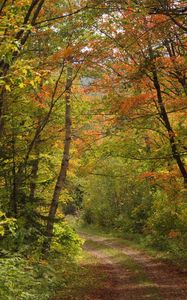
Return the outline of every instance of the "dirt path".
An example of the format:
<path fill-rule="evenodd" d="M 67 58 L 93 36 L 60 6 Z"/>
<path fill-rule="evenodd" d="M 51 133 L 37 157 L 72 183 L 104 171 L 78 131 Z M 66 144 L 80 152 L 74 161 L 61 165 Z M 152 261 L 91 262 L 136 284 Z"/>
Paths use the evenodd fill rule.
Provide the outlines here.
<path fill-rule="evenodd" d="M 140 283 L 135 280 L 134 275 L 130 269 L 122 267 L 120 264 L 115 262 L 113 257 L 108 254 L 102 252 L 106 250 L 105 246 L 101 251 L 101 249 L 95 249 L 96 245 L 90 244 L 90 239 L 85 242 L 84 247 L 87 251 L 98 259 L 97 268 L 97 272 L 101 271 L 104 276 L 104 279 L 102 283 L 102 287 L 97 288 L 94 293 L 89 296 L 88 300 L 129 300 L 136 299 L 140 300 L 147 299 L 153 299 L 155 300 L 160 299 L 157 294 L 151 290 L 155 287 L 149 284 L 148 286 L 139 284 Z"/>
<path fill-rule="evenodd" d="M 96 291 L 94 297 L 90 295 L 90 300 L 94 299 L 101 300 L 138 300 L 149 299 L 154 300 L 158 299 L 163 300 L 187 300 L 187 276 L 177 270 L 173 267 L 161 262 L 159 262 L 155 259 L 138 250 L 135 250 L 121 244 L 119 239 L 99 237 L 86 234 L 80 234 L 85 240 L 85 244 L 84 248 L 99 260 L 98 266 L 107 276 L 103 282 L 103 286 Z M 121 261 L 118 261 L 118 257 L 121 257 Z M 136 276 L 138 272 L 140 276 Z"/>

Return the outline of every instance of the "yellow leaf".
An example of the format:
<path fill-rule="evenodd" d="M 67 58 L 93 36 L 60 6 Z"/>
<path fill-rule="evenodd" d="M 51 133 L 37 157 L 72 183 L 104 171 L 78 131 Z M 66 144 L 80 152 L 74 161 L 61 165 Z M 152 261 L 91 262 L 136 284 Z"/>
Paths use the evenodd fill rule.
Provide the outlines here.
<path fill-rule="evenodd" d="M 5 89 L 8 91 L 11 91 L 11 89 L 9 85 L 5 85 Z"/>
<path fill-rule="evenodd" d="M 35 81 L 36 83 L 40 83 L 41 81 L 41 80 L 40 76 L 36 76 L 35 79 Z"/>
<path fill-rule="evenodd" d="M 25 86 L 25 85 L 22 81 L 19 85 L 20 88 L 24 88 Z"/>
<path fill-rule="evenodd" d="M 0 236 L 3 236 L 4 234 L 4 230 L 3 226 L 0 226 Z"/>
<path fill-rule="evenodd" d="M 35 83 L 32 79 L 30 82 L 30 84 L 33 86 L 31 87 L 35 87 Z"/>

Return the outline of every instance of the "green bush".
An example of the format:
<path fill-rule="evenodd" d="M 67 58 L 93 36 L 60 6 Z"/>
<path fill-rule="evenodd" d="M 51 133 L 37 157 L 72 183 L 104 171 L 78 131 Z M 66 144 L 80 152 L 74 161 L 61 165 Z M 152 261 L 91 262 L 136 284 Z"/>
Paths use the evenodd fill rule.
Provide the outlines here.
<path fill-rule="evenodd" d="M 148 235 L 147 234 L 146 240 L 148 244 L 155 247 L 160 250 L 166 250 L 178 257 L 187 257 L 186 253 L 187 243 L 187 205 L 184 200 L 180 201 L 176 198 L 177 199 L 169 199 L 165 194 L 165 196 L 157 198 L 154 203 L 152 213 L 147 222 L 145 231 Z"/>
<path fill-rule="evenodd" d="M 41 255 L 41 250 L 43 239 L 38 240 L 38 248 L 34 250 L 30 247 L 30 255 L 28 255 L 29 245 L 24 244 L 17 255 L 13 254 L 11 247 L 11 253 L 6 250 L 1 251 L 2 258 L 0 260 L 0 299 L 5 300 L 48 300 L 56 291 L 60 286 L 61 290 L 65 286 L 69 279 L 68 274 L 74 266 L 75 258 L 80 251 L 81 240 L 70 226 L 64 222 L 55 224 L 54 234 L 49 255 L 47 259 L 43 259 Z M 27 250 L 23 251 L 26 246 Z"/>
<path fill-rule="evenodd" d="M 73 228 L 71 228 L 66 222 L 62 222 L 60 223 L 56 223 L 54 226 L 54 234 L 51 246 L 51 253 L 50 255 L 54 257 L 55 253 L 57 256 L 59 255 L 65 258 L 70 261 L 75 259 L 74 258 L 79 254 L 81 248 L 82 242 L 82 241 L 78 236 Z"/>
<path fill-rule="evenodd" d="M 54 291 L 57 286 L 57 280 L 55 271 L 46 261 L 45 263 L 41 261 L 36 263 L 30 262 L 26 259 L 16 256 L 18 257 L 5 258 L 0 260 L 0 299 L 7 300 L 44 300 L 49 299 L 49 296 L 53 294 Z"/>

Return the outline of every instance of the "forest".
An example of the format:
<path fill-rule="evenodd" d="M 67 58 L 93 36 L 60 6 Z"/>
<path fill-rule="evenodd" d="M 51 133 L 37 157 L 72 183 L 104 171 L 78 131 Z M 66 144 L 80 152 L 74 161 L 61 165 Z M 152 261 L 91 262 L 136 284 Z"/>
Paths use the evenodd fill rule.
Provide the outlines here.
<path fill-rule="evenodd" d="M 187 299 L 187 282 L 184 278 L 187 270 L 187 81 L 187 0 L 0 0 L 0 300 L 100 300 Z M 155 279 L 148 264 L 159 257 L 164 262 L 165 276 L 159 273 Z M 179 290 L 162 291 L 161 282 L 159 293 L 154 284 L 159 276 L 162 281 L 169 280 L 172 271 L 175 275 L 167 285 L 173 288 L 178 284 Z M 129 292 L 129 285 L 134 281 L 139 288 L 144 279 L 145 290 Z M 116 273 L 128 276 L 114 284 Z M 149 274 L 150 284 L 143 274 L 146 269 Z M 166 269 L 171 266 L 180 270 L 178 275 L 171 269 Z M 157 258 L 145 256 L 144 251 Z M 117 289 L 123 290 L 122 297 Z M 104 285 L 112 286 L 111 291 Z M 135 272 L 139 277 L 134 279 Z M 98 264 L 103 260 L 103 266 Z"/>

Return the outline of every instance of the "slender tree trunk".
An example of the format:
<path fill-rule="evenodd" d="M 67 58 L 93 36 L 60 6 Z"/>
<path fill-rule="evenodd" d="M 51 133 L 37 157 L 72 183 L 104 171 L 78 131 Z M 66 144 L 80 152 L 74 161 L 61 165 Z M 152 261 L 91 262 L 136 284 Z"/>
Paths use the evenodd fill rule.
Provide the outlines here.
<path fill-rule="evenodd" d="M 162 97 L 161 89 L 158 77 L 156 68 L 153 63 L 152 70 L 154 86 L 156 90 L 157 94 L 157 98 L 160 111 L 160 114 L 167 130 L 172 153 L 174 159 L 176 160 L 177 164 L 182 176 L 183 176 L 185 187 L 187 184 L 187 171 L 184 164 L 182 160 L 179 152 L 177 148 L 175 137 L 175 134 L 171 125 Z"/>
<path fill-rule="evenodd" d="M 35 160 L 33 161 L 31 173 L 30 191 L 29 199 L 30 203 L 33 203 L 35 197 L 36 185 L 36 181 L 38 173 L 39 161 L 39 153 L 37 153 L 37 156 Z"/>
<path fill-rule="evenodd" d="M 3 115 L 3 108 L 4 100 L 4 96 L 6 92 L 5 87 L 2 87 L 1 91 L 0 92 L 0 138 L 2 137 L 3 133 L 4 124 Z"/>
<path fill-rule="evenodd" d="M 67 70 L 66 91 L 65 100 L 66 104 L 65 111 L 65 132 L 64 149 L 63 154 L 60 171 L 57 180 L 54 190 L 53 196 L 50 207 L 47 224 L 46 231 L 46 240 L 43 245 L 43 252 L 46 253 L 50 248 L 51 241 L 53 233 L 53 229 L 55 220 L 56 212 L 58 207 L 59 197 L 62 190 L 65 184 L 67 171 L 68 170 L 69 162 L 69 156 L 71 140 L 71 110 L 70 99 L 71 95 L 72 77 L 72 66 L 70 65 Z"/>
<path fill-rule="evenodd" d="M 25 29 L 21 29 L 16 35 L 15 37 L 15 41 L 19 41 L 20 43 L 20 49 L 17 50 L 12 53 L 12 62 L 10 63 L 5 62 L 3 58 L 0 61 L 0 77 L 4 78 L 7 74 L 9 71 L 12 64 L 17 58 L 17 57 L 20 52 L 20 51 L 27 41 L 30 35 L 31 31 L 32 30 L 29 30 L 25 31 Z M 30 7 L 29 7 L 24 19 L 22 26 L 23 27 L 29 23 L 33 26 L 35 23 L 39 15 L 45 1 L 46 0 L 32 0 Z M 4 86 L 2 86 L 0 92 L 0 137 L 2 136 L 3 128 L 3 121 L 2 119 L 3 115 L 3 111 L 4 101 L 6 93 Z M 6 2 L 6 0 L 2 7 L 2 9 Z"/>
<path fill-rule="evenodd" d="M 13 157 L 12 174 L 13 181 L 12 184 L 12 191 L 10 196 L 10 200 L 11 211 L 12 213 L 10 214 L 14 216 L 12 217 L 17 217 L 17 186 L 16 169 L 16 165 L 15 158 L 16 154 L 15 143 L 15 136 L 13 131 L 12 144 L 12 153 Z"/>
<path fill-rule="evenodd" d="M 3 9 L 5 6 L 7 2 L 7 0 L 4 0 L 0 6 L 0 16 L 2 13 Z"/>

